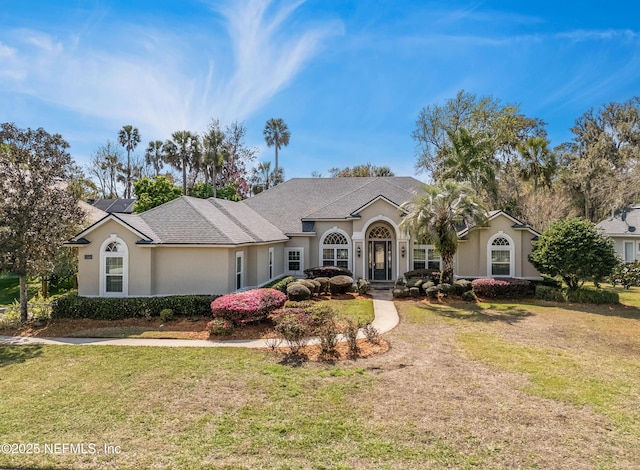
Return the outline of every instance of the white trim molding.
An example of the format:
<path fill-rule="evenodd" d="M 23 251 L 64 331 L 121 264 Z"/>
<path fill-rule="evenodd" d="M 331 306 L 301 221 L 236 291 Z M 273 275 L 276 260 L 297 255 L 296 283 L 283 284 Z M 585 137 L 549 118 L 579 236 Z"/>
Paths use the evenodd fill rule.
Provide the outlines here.
<path fill-rule="evenodd" d="M 515 277 L 515 244 L 512 238 L 501 230 L 499 232 L 490 237 L 487 243 L 487 277 Z M 492 274 L 492 251 L 494 251 L 493 244 L 495 240 L 499 239 L 500 237 L 508 241 L 509 245 L 498 245 L 503 247 L 496 251 L 509 251 L 509 275 L 496 275 Z"/>

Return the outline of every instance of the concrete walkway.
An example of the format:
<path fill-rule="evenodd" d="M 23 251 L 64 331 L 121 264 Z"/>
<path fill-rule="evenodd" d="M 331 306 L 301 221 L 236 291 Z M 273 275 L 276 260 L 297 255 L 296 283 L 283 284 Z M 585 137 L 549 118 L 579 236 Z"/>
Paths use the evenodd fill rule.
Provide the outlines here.
<path fill-rule="evenodd" d="M 175 347 L 233 347 L 256 348 L 265 348 L 269 347 L 266 341 L 262 339 L 254 340 L 193 340 L 171 339 L 135 338 L 56 338 L 34 337 L 0 336 L 0 345 L 24 345 L 37 344 L 60 345 L 103 345 L 126 346 L 152 346 Z M 372 324 L 381 334 L 392 330 L 399 322 L 399 317 L 395 306 L 392 301 L 376 299 L 374 293 L 374 320 Z M 319 344 L 318 338 L 311 338 L 308 344 Z M 360 332 L 359 336 L 364 338 L 364 334 Z"/>

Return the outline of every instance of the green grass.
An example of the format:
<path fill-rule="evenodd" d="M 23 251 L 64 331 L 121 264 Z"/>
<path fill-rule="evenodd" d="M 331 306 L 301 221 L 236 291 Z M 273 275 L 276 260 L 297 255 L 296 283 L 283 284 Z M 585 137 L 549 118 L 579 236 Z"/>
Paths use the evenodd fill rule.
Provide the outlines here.
<path fill-rule="evenodd" d="M 407 465 L 417 469 L 427 462 L 445 466 L 466 467 L 469 458 L 438 439 L 416 442 L 410 425 L 397 429 L 387 428 L 381 420 L 373 420 L 372 408 L 362 404 L 377 380 L 360 367 L 348 365 L 340 367 L 312 365 L 289 367 L 278 364 L 273 356 L 254 351 L 222 348 L 153 348 L 45 346 L 0 348 L 0 395 L 0 434 L 4 442 L 55 442 L 108 444 L 122 447 L 121 455 L 0 455 L 0 466 L 60 466 L 78 468 L 114 467 L 121 468 L 337 468 L 394 468 Z"/>
<path fill-rule="evenodd" d="M 0 305 L 11 305 L 14 301 L 18 301 L 20 296 L 19 289 L 19 280 L 18 276 L 13 276 L 7 275 L 5 276 L 0 276 Z M 34 296 L 39 292 L 40 284 L 37 280 L 29 280 L 27 286 L 28 297 L 30 298 Z"/>
<path fill-rule="evenodd" d="M 371 323 L 374 319 L 374 314 L 373 301 L 366 299 L 356 299 L 352 300 L 324 300 L 319 303 L 331 306 L 342 315 L 353 319 L 362 323 Z"/>

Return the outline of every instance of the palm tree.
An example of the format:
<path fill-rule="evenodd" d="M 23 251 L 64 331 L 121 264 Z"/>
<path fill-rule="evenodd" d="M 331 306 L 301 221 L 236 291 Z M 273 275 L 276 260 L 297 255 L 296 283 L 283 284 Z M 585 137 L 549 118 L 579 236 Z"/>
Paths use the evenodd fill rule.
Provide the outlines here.
<path fill-rule="evenodd" d="M 148 146 L 145 153 L 145 159 L 147 165 L 153 166 L 155 175 L 156 177 L 160 175 L 160 171 L 163 167 L 163 143 L 159 140 L 149 142 Z"/>
<path fill-rule="evenodd" d="M 531 137 L 526 141 L 518 145 L 517 149 L 521 159 L 518 163 L 519 175 L 525 181 L 533 180 L 534 192 L 537 192 L 539 185 L 545 186 L 550 188 L 553 176 L 557 169 L 557 160 L 555 155 L 549 150 L 547 138 L 542 137 Z"/>
<path fill-rule="evenodd" d="M 279 166 L 278 163 L 278 150 L 284 146 L 288 146 L 290 138 L 290 132 L 287 126 L 281 118 L 273 118 L 268 120 L 263 133 L 268 147 L 275 146 L 275 171 L 278 171 Z"/>
<path fill-rule="evenodd" d="M 172 139 L 165 142 L 163 146 L 164 157 L 165 161 L 179 171 L 182 171 L 183 181 L 183 194 L 187 196 L 187 169 L 191 171 L 199 166 L 200 152 L 199 138 L 197 134 L 193 134 L 189 131 L 177 131 L 172 134 Z"/>
<path fill-rule="evenodd" d="M 140 141 L 140 137 L 138 129 L 130 125 L 125 125 L 119 132 L 118 136 L 120 145 L 122 145 L 127 151 L 127 159 L 125 193 L 125 198 L 131 198 L 131 168 L 130 153 L 137 146 Z"/>
<path fill-rule="evenodd" d="M 253 193 L 257 194 L 278 184 L 283 182 L 284 178 L 283 173 L 283 168 L 279 168 L 276 170 L 271 171 L 271 161 L 259 162 L 257 166 L 254 169 L 251 177 L 252 189 Z"/>
<path fill-rule="evenodd" d="M 225 135 L 219 128 L 215 122 L 210 127 L 208 133 L 204 135 L 202 139 L 203 147 L 203 164 L 205 176 L 205 185 L 210 177 L 213 190 L 213 197 L 217 198 L 217 176 L 218 172 L 230 158 L 230 153 L 225 140 Z"/>
<path fill-rule="evenodd" d="M 425 185 L 412 199 L 401 206 L 406 213 L 400 225 L 401 230 L 409 234 L 420 243 L 427 243 L 432 244 L 442 258 L 441 283 L 453 283 L 453 263 L 458 244 L 458 232 L 461 226 L 482 225 L 486 220 L 486 211 L 476 200 L 470 187 L 448 180 L 439 185 Z"/>

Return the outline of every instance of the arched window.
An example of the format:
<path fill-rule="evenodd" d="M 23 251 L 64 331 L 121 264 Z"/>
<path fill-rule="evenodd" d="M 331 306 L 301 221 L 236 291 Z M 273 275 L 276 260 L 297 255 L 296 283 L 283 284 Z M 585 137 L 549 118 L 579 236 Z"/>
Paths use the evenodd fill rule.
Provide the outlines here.
<path fill-rule="evenodd" d="M 498 234 L 489 240 L 488 254 L 489 274 L 496 277 L 505 276 L 513 276 L 514 250 L 513 244 L 510 238 L 503 234 Z"/>
<path fill-rule="evenodd" d="M 335 266 L 349 268 L 350 260 L 350 243 L 348 237 L 343 232 L 334 231 L 327 234 L 321 242 L 321 264 L 324 266 Z"/>
<path fill-rule="evenodd" d="M 124 296 L 128 295 L 128 252 L 127 245 L 119 238 L 112 236 L 103 243 L 101 250 L 100 285 L 100 296 Z"/>
<path fill-rule="evenodd" d="M 390 232 L 387 227 L 381 226 L 374 226 L 369 233 L 369 238 L 372 239 L 383 239 L 387 240 L 392 238 L 392 236 Z"/>

